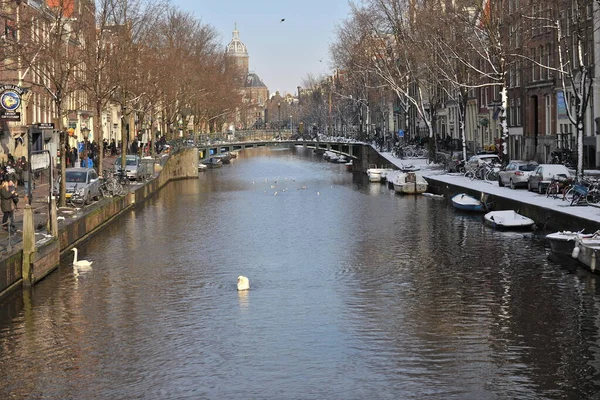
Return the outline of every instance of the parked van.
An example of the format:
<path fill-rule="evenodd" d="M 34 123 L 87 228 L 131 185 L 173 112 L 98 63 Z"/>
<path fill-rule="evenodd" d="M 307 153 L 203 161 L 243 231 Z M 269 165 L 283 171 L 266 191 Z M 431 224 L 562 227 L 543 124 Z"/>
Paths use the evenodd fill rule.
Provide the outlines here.
<path fill-rule="evenodd" d="M 537 191 L 541 194 L 545 193 L 548 186 L 552 179 L 570 179 L 571 175 L 567 167 L 561 164 L 539 164 L 528 178 L 528 190 L 533 191 Z"/>

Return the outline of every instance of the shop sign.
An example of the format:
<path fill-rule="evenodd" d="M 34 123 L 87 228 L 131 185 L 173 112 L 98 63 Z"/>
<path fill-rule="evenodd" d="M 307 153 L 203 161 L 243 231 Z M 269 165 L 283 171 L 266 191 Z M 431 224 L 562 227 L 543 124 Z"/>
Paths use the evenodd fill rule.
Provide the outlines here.
<path fill-rule="evenodd" d="M 4 111 L 0 110 L 0 120 L 5 121 L 20 121 L 21 119 L 20 112 L 6 111 Z"/>
<path fill-rule="evenodd" d="M 16 111 L 20 107 L 21 103 L 22 95 L 24 94 L 24 90 L 18 86 L 14 85 L 7 84 L 3 85 L 0 85 L 0 106 L 4 110 L 0 116 L 3 121 L 21 121 L 20 113 Z"/>
<path fill-rule="evenodd" d="M 38 153 L 31 153 L 31 170 L 36 171 L 45 169 L 49 168 L 50 164 L 50 153 L 47 151 L 43 151 Z"/>
<path fill-rule="evenodd" d="M 41 130 L 46 129 L 54 129 L 55 126 L 54 123 L 39 123 L 35 125 L 36 128 Z"/>

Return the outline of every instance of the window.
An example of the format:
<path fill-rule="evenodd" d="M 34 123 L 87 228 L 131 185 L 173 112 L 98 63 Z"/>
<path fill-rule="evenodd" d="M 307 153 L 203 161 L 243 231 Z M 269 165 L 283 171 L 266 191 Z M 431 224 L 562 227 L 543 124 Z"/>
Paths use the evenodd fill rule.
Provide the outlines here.
<path fill-rule="evenodd" d="M 534 61 L 536 60 L 536 49 L 534 48 L 532 49 L 531 50 L 531 81 L 533 82 L 537 80 L 537 76 L 536 74 L 537 70 L 537 66 Z"/>
<path fill-rule="evenodd" d="M 551 96 L 546 94 L 545 99 L 545 134 L 547 135 L 551 135 L 551 111 L 552 107 L 551 100 Z"/>
<path fill-rule="evenodd" d="M 515 116 L 514 99 L 510 99 L 509 112 L 509 126 L 515 126 Z"/>
<path fill-rule="evenodd" d="M 522 125 L 521 118 L 521 99 L 519 98 L 517 98 L 516 113 L 516 126 L 520 126 Z"/>
<path fill-rule="evenodd" d="M 546 79 L 551 79 L 551 73 L 550 69 L 552 66 L 552 62 L 551 51 L 552 47 L 551 44 L 547 44 L 546 47 L 546 58 L 547 56 L 546 64 L 548 68 L 546 70 Z"/>
<path fill-rule="evenodd" d="M 540 46 L 539 49 L 539 66 L 538 64 L 539 70 L 539 79 L 542 80 L 544 79 L 545 73 L 546 68 L 543 67 L 544 61 L 544 46 Z"/>

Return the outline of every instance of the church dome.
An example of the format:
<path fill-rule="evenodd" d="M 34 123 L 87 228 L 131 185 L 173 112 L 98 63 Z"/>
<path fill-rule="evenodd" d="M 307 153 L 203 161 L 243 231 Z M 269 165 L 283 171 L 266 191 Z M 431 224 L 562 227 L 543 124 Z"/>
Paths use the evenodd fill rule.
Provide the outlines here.
<path fill-rule="evenodd" d="M 227 45 L 226 49 L 226 53 L 231 56 L 248 56 L 246 45 L 239 39 L 239 32 L 236 25 L 233 32 L 233 37 L 231 42 Z"/>

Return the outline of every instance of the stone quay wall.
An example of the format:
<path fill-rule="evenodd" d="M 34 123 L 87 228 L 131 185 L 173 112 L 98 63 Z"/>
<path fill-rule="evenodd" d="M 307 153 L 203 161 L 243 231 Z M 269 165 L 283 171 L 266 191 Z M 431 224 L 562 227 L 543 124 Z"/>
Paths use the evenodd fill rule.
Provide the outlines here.
<path fill-rule="evenodd" d="M 23 285 L 27 286 L 35 284 L 57 268 L 59 264 L 61 255 L 82 241 L 86 240 L 124 212 L 137 205 L 142 203 L 172 180 L 187 179 L 198 179 L 198 152 L 196 148 L 191 148 L 179 152 L 170 156 L 157 174 L 149 181 L 132 190 L 123 197 L 105 198 L 77 213 L 74 218 L 68 218 L 59 226 L 58 236 L 37 242 L 32 254 L 24 253 L 23 246 L 14 248 L 12 253 L 4 260 L 0 261 L 0 298 Z"/>

